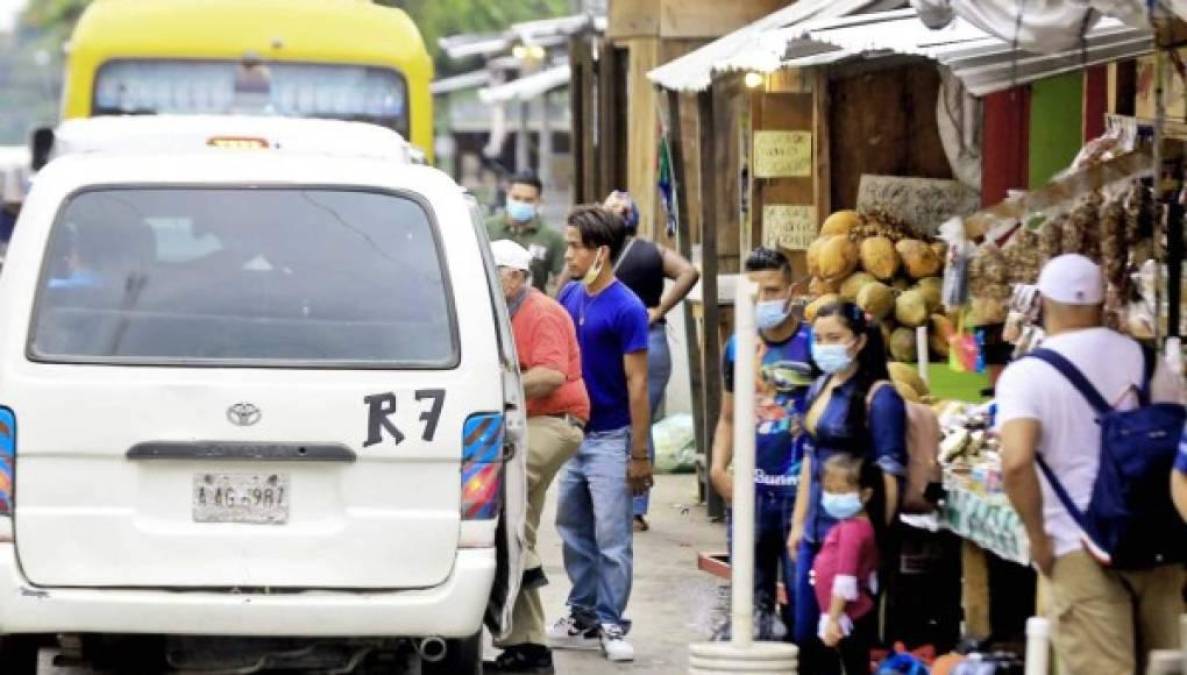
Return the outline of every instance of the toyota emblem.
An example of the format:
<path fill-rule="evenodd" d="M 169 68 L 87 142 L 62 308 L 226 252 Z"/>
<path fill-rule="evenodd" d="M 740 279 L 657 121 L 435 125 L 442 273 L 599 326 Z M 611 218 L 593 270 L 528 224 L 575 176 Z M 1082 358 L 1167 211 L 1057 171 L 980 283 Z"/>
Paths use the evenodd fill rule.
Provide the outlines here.
<path fill-rule="evenodd" d="M 227 411 L 227 418 L 233 424 L 239 426 L 250 426 L 256 424 L 261 418 L 262 414 L 258 407 L 250 403 L 238 403 L 231 406 Z"/>

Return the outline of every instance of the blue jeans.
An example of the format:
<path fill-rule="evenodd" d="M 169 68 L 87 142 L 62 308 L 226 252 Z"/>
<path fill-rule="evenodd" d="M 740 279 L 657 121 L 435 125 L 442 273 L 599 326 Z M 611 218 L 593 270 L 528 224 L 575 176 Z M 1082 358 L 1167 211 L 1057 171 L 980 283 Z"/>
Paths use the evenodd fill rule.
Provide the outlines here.
<path fill-rule="evenodd" d="M 657 418 L 657 412 L 662 402 L 672 371 L 672 365 L 667 333 L 667 323 L 656 323 L 649 328 L 648 375 L 648 387 L 649 403 L 653 424 Z M 650 491 L 634 497 L 634 515 L 640 516 L 648 514 Z M 649 431 L 648 440 L 648 454 L 654 466 L 655 449 L 653 440 Z"/>
<path fill-rule="evenodd" d="M 811 572 L 820 546 L 805 539 L 801 541 L 797 554 L 796 566 L 795 620 L 794 640 L 800 651 L 800 668 L 802 672 L 824 675 L 840 675 L 840 667 L 830 650 L 820 640 L 817 633 L 821 610 L 818 605 Z"/>
<path fill-rule="evenodd" d="M 560 475 L 556 524 L 563 543 L 564 566 L 572 586 L 567 603 L 573 615 L 602 623 L 628 627 L 624 615 L 631 591 L 633 574 L 633 557 L 631 495 L 626 479 L 631 430 L 625 427 L 617 430 L 588 433 L 575 456 L 566 463 Z"/>
<path fill-rule="evenodd" d="M 787 543 L 791 528 L 795 499 L 795 493 L 781 495 L 763 491 L 756 493 L 755 524 L 755 549 L 754 600 L 756 609 L 774 610 L 777 603 L 777 583 L 782 580 L 789 603 L 780 610 L 781 617 L 788 630 L 788 641 L 792 639 L 796 618 L 794 611 L 795 603 L 798 594 L 795 562 L 791 560 L 787 547 Z M 728 539 L 732 558 L 733 543 L 732 510 L 728 513 L 729 519 Z"/>

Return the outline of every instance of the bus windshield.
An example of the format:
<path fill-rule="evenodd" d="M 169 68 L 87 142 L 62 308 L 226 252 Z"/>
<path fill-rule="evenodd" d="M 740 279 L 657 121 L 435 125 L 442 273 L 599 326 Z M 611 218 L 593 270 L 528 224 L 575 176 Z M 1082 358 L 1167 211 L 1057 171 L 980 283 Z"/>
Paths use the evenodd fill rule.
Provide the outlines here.
<path fill-rule="evenodd" d="M 147 114 L 232 114 L 318 117 L 369 122 L 388 127 L 408 137 L 409 130 L 407 85 L 402 75 L 393 69 L 354 65 L 182 60 L 122 60 L 106 63 L 99 71 L 95 86 L 94 115 Z"/>

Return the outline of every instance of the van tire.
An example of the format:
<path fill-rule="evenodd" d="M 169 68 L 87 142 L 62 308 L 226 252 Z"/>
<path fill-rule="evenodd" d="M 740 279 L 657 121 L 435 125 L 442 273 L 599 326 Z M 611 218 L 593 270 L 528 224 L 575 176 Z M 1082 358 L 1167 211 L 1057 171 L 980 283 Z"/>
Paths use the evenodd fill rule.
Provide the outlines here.
<path fill-rule="evenodd" d="M 0 637 L 0 673 L 15 675 L 33 675 L 37 670 L 38 653 L 41 641 L 38 636 L 24 635 L 9 635 Z"/>
<path fill-rule="evenodd" d="M 434 663 L 421 660 L 421 675 L 482 675 L 482 632 L 480 631 L 469 638 L 451 639 L 446 641 L 447 649 L 444 659 Z"/>

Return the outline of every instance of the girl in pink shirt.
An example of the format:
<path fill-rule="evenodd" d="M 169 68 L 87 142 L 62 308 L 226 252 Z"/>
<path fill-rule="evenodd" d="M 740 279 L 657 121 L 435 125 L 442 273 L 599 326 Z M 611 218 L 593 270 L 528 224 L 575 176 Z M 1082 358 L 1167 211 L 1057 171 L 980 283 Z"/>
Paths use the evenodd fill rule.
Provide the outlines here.
<path fill-rule="evenodd" d="M 866 514 L 865 505 L 873 494 L 872 481 L 880 479 L 872 465 L 848 454 L 838 454 L 828 458 L 823 467 L 822 485 L 823 489 L 822 507 L 837 523 L 828 533 L 813 564 L 814 586 L 821 613 L 818 634 L 826 646 L 836 649 L 848 675 L 869 673 L 869 655 L 874 629 L 869 625 L 874 617 L 878 552 L 874 525 Z"/>

